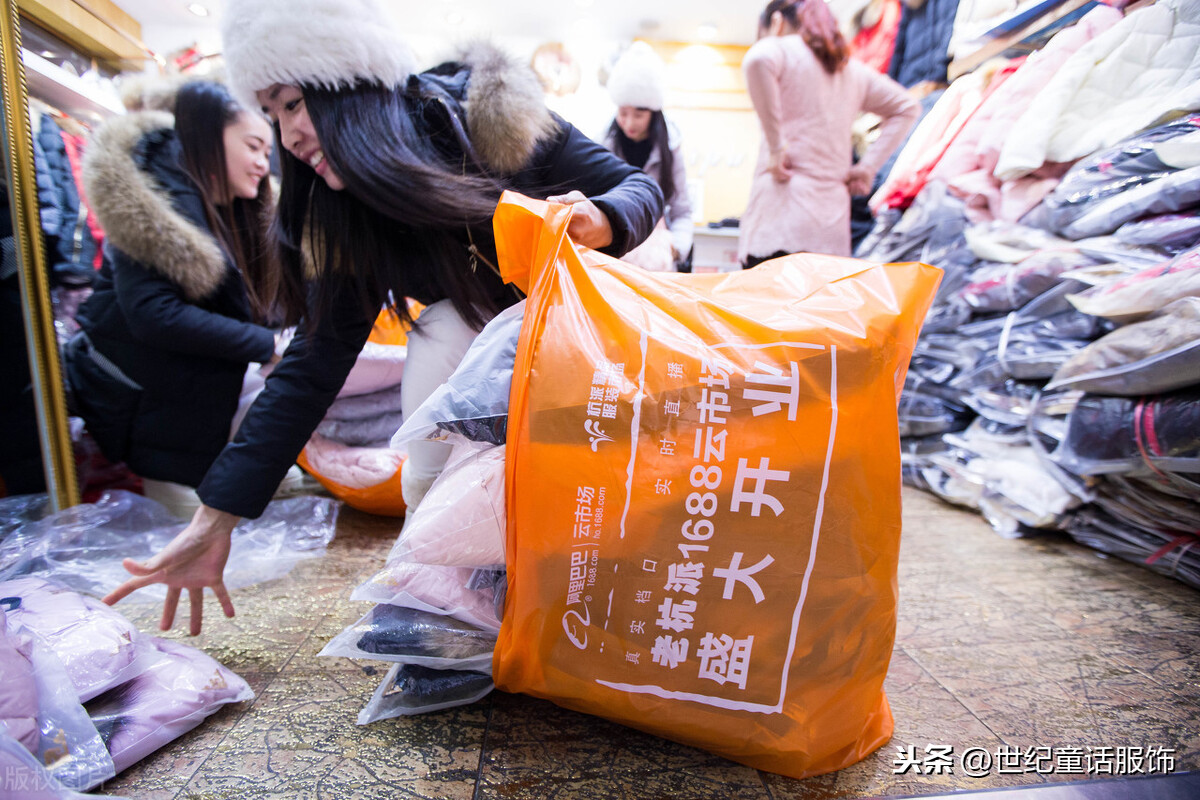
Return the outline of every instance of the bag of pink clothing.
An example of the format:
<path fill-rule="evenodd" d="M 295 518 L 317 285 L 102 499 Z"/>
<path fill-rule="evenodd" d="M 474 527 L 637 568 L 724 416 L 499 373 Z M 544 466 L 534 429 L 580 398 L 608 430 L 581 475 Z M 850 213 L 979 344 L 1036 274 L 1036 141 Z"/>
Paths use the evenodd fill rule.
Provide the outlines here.
<path fill-rule="evenodd" d="M 390 560 L 378 573 L 355 589 L 350 600 L 414 607 L 424 604 L 437 609 L 456 619 L 493 630 L 499 630 L 500 622 L 495 606 L 495 592 L 491 585 L 471 589 L 475 569 L 464 567 L 454 567 Z"/>
<path fill-rule="evenodd" d="M 389 561 L 403 561 L 461 567 L 487 567 L 505 565 L 505 446 L 478 445 L 456 436 L 454 450 L 443 470 L 406 523 L 389 557 Z"/>
<path fill-rule="evenodd" d="M 0 582 L 0 604 L 5 608 L 9 629 L 24 629 L 34 636 L 60 659 L 80 700 L 84 702 L 109 688 L 131 679 L 141 670 L 136 662 L 137 649 L 134 643 L 138 633 L 137 628 L 118 612 L 94 598 L 74 592 L 39 578 L 29 577 Z"/>
<path fill-rule="evenodd" d="M 255 695 L 245 680 L 200 650 L 177 642 L 155 637 L 143 637 L 140 642 L 146 669 L 136 678 L 103 694 L 86 705 L 88 713 L 104 740 L 118 773 L 194 728 L 224 705 L 253 699 Z"/>
<path fill-rule="evenodd" d="M 0 613 L 0 723 L 6 726 L 9 734 L 32 752 L 37 750 L 39 737 L 38 714 L 38 694 L 29 652 L 30 642 L 27 637 L 9 634 L 5 614 Z"/>

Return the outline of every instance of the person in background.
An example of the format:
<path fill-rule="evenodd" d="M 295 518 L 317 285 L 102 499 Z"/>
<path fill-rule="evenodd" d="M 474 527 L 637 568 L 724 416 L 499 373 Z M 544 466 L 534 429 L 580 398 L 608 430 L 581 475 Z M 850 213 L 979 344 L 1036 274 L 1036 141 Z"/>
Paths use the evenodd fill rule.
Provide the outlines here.
<path fill-rule="evenodd" d="M 746 269 L 768 259 L 800 251 L 850 256 L 850 196 L 868 193 L 877 169 L 903 139 L 919 115 L 919 106 L 897 82 L 848 57 L 848 47 L 824 0 L 771 0 L 759 17 L 759 39 L 744 56 L 743 69 L 752 102 L 764 133 L 747 207 L 739 230 L 739 258 Z M 863 111 L 881 116 L 880 135 L 856 164 L 852 164 L 852 123 Z"/>
<path fill-rule="evenodd" d="M 459 59 L 415 75 L 413 59 L 376 0 L 229 0 L 222 24 L 226 67 L 239 96 L 252 98 L 271 116 L 282 152 L 280 197 L 272 227 L 273 268 L 249 271 L 256 293 L 299 329 L 230 443 L 211 466 L 198 490 L 203 503 L 188 526 L 158 554 L 141 563 L 126 558 L 125 568 L 135 575 L 104 598 L 111 604 L 152 582 L 168 586 L 160 627 L 170 628 L 183 589 L 189 590 L 192 634 L 201 631 L 204 587 L 211 587 L 228 617 L 235 612 L 222 578 L 235 524 L 242 517 L 257 517 L 325 414 L 355 362 L 383 305 L 410 322 L 407 297 L 426 305 L 409 337 L 400 405 L 406 417 L 452 373 L 484 322 L 520 298 L 498 275 L 492 217 L 503 189 L 574 205 L 568 231 L 574 241 L 618 257 L 643 241 L 662 212 L 662 194 L 652 179 L 617 158 L 546 108 L 542 89 L 531 69 L 484 43 L 476 43 Z M 411 447 L 401 473 L 402 494 L 410 509 L 418 504 L 448 457 L 444 442 L 423 442 L 421 451 Z"/>
<path fill-rule="evenodd" d="M 608 92 L 619 109 L 603 139 L 604 146 L 623 160 L 649 174 L 661 188 L 667 207 L 660 226 L 647 242 L 625 256 L 624 260 L 658 271 L 675 270 L 688 264 L 694 235 L 694 225 L 679 131 L 663 114 L 665 67 L 661 59 L 646 42 L 637 41 L 630 46 L 614 65 L 607 82 Z"/>
<path fill-rule="evenodd" d="M 275 356 L 275 333 L 259 323 L 244 278 L 267 253 L 263 214 L 270 205 L 268 162 L 273 136 L 265 117 L 238 104 L 223 84 L 197 80 L 178 87 L 173 116 L 163 111 L 144 111 L 112 119 L 96 132 L 84 166 L 85 187 L 108 238 L 104 258 L 91 295 L 75 316 L 81 329 L 64 348 L 65 369 L 75 408 L 107 459 L 124 463 L 143 479 L 145 494 L 185 517 L 199 506 L 194 491 L 228 440 L 244 376 L 250 362 L 270 362 Z"/>

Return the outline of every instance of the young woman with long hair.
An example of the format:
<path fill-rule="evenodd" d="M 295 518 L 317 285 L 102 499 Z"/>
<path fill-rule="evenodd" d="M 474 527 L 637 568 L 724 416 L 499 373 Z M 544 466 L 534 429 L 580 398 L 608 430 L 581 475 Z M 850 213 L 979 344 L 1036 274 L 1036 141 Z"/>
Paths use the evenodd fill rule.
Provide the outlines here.
<path fill-rule="evenodd" d="M 250 272 L 256 292 L 300 328 L 239 429 L 198 488 L 203 504 L 190 523 L 164 550 L 144 563 L 125 562 L 135 576 L 105 598 L 110 603 L 155 581 L 169 585 L 162 626 L 171 625 L 182 589 L 190 590 L 192 633 L 200 631 L 203 587 L 212 587 L 227 616 L 234 610 L 222 580 L 232 527 L 240 517 L 259 515 L 336 395 L 367 338 L 381 305 L 408 319 L 407 297 L 426 304 L 410 335 L 400 402 L 406 416 L 452 373 L 482 324 L 519 298 L 498 276 L 491 219 L 502 189 L 575 205 L 569 231 L 574 241 L 619 257 L 646 237 L 662 211 L 662 195 L 654 181 L 616 158 L 545 107 L 542 89 L 532 71 L 489 46 L 477 43 L 459 59 L 415 75 L 409 53 L 376 0 L 349 0 L 336 4 L 314 0 L 231 0 L 225 6 L 223 26 L 225 64 L 240 94 L 254 100 L 272 118 L 281 149 L 282 187 L 272 234 L 276 268 Z M 418 504 L 448 455 L 442 442 L 411 450 L 400 475 L 409 508 Z"/>
<path fill-rule="evenodd" d="M 165 500 L 180 497 L 181 487 L 197 487 L 228 440 L 246 368 L 251 362 L 268 362 L 275 356 L 275 333 L 262 325 L 243 276 L 260 269 L 268 251 L 264 223 L 270 205 L 269 164 L 273 134 L 263 115 L 240 106 L 223 84 L 199 80 L 178 87 L 172 113 L 146 110 L 114 119 L 97 131 L 85 162 L 84 181 L 109 242 L 93 293 L 76 314 L 82 331 L 66 346 L 66 369 L 76 407 L 103 453 L 114 462 L 123 461 L 146 482 L 146 495 Z"/>

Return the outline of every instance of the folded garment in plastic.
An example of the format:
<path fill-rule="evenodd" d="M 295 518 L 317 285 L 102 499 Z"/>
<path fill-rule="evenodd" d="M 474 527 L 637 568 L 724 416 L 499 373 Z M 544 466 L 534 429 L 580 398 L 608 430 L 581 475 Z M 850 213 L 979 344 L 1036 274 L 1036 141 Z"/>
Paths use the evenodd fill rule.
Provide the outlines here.
<path fill-rule="evenodd" d="M 396 664 L 391 667 L 367 704 L 359 713 L 357 721 L 360 725 L 393 717 L 415 715 L 473 703 L 489 694 L 495 688 L 490 673 L 458 670 L 439 670 L 412 664 Z"/>
<path fill-rule="evenodd" d="M 1064 363 L 1055 373 L 1047 389 L 1071 388 L 1099 394 L 1134 396 L 1167 392 L 1200 383 L 1200 297 L 1187 297 L 1173 302 L 1152 317 L 1119 328 L 1088 345 Z"/>
<path fill-rule="evenodd" d="M 404 452 L 408 442 L 423 439 L 443 439 L 447 432 L 459 433 L 471 439 L 495 445 L 503 444 L 506 438 L 508 406 L 515 356 L 525 305 L 524 300 L 500 313 L 488 323 L 472 343 L 462 361 L 448 380 L 431 394 L 409 417 L 391 439 L 392 447 Z"/>
<path fill-rule="evenodd" d="M 1149 397 L 1130 398 L 1086 394 L 1069 415 L 1066 437 L 1052 456 L 1056 463 L 1077 475 L 1097 475 L 1111 473 L 1143 475 L 1158 472 L 1200 473 L 1200 385 L 1183 390 Z"/>
<path fill-rule="evenodd" d="M 490 668 L 497 632 L 485 630 L 453 618 L 432 608 L 426 609 L 380 604 L 332 639 L 321 651 L 320 655 L 371 659 L 415 664 L 440 669 L 484 670 Z"/>
<path fill-rule="evenodd" d="M 27 631 L 54 653 L 62 663 L 80 702 L 86 701 L 107 689 L 133 678 L 142 668 L 137 662 L 137 628 L 119 612 L 96 599 L 70 590 L 38 578 L 26 577 L 0 583 L 0 605 L 10 627 Z"/>
<path fill-rule="evenodd" d="M 144 652 L 145 669 L 133 680 L 109 690 L 86 704 L 87 711 L 111 754 L 116 771 L 120 772 L 191 730 L 226 704 L 251 700 L 255 694 L 242 678 L 200 650 L 175 641 L 153 637 L 142 637 L 139 644 Z"/>

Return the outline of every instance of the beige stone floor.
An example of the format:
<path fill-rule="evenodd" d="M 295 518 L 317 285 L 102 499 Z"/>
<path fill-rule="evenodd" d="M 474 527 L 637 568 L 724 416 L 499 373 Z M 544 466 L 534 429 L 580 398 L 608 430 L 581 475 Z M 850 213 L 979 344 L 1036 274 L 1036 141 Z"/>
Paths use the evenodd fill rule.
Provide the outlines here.
<path fill-rule="evenodd" d="M 983 778 L 968 777 L 957 764 L 951 774 L 896 774 L 897 748 L 912 746 L 921 758 L 930 746 L 952 746 L 957 755 L 969 748 L 1053 748 L 1056 761 L 1071 748 L 1161 748 L 1177 771 L 1200 769 L 1200 591 L 1137 566 L 1104 557 L 1061 537 L 1002 540 L 978 517 L 906 488 L 897 640 L 886 687 L 896 719 L 894 740 L 864 761 L 841 772 L 799 781 L 757 771 L 716 756 L 524 696 L 496 692 L 472 706 L 358 727 L 354 718 L 383 676 L 376 663 L 316 657 L 325 643 L 370 607 L 347 600 L 352 589 L 379 567 L 395 538 L 396 522 L 345 510 L 327 557 L 303 562 L 286 578 L 235 592 L 236 620 L 210 619 L 203 636 L 189 640 L 246 677 L 258 696 L 251 702 L 227 707 L 192 732 L 110 781 L 102 790 L 132 798 L 439 798 L 494 800 L 701 798 L 777 800 L 915 795 L 1097 778 L 1086 774 L 1049 775 L 991 770 Z M 126 601 L 120 608 L 146 631 L 153 631 L 158 608 Z"/>

